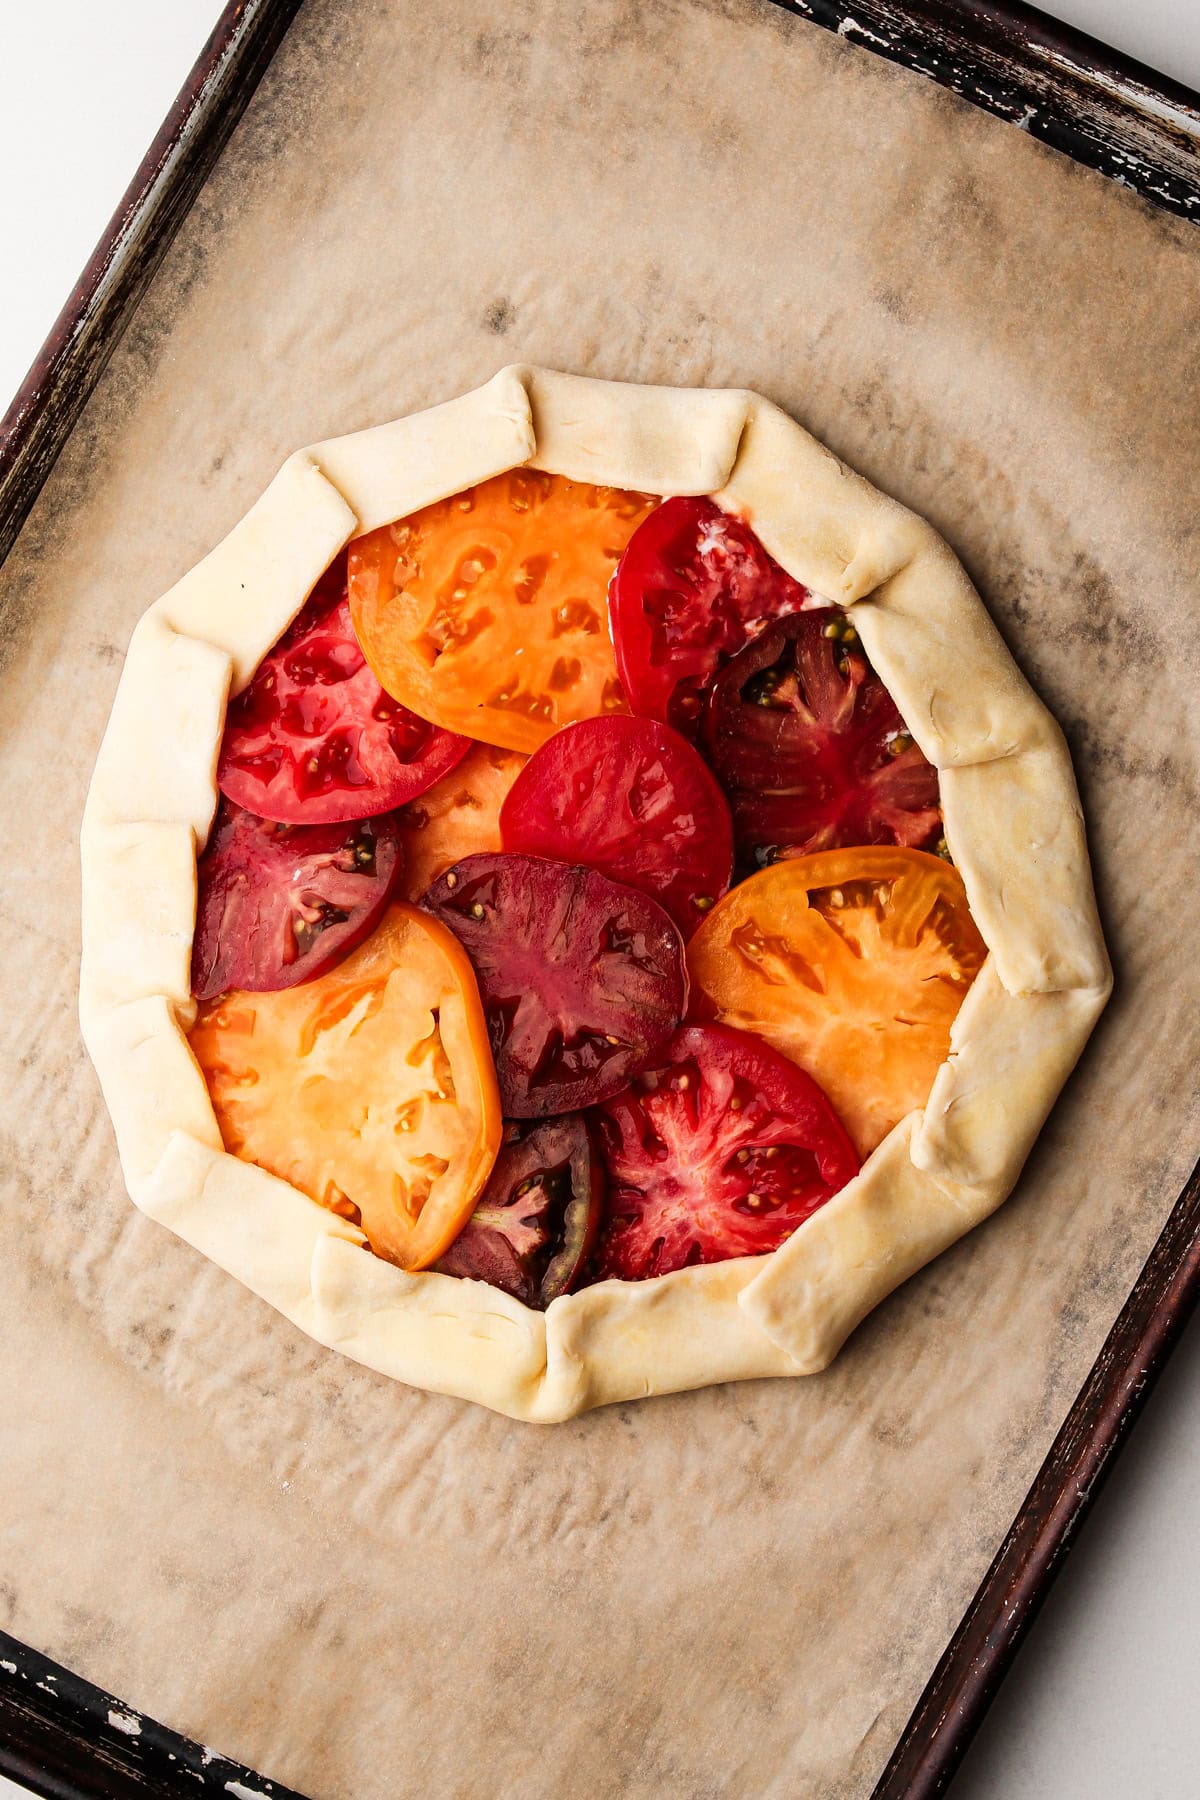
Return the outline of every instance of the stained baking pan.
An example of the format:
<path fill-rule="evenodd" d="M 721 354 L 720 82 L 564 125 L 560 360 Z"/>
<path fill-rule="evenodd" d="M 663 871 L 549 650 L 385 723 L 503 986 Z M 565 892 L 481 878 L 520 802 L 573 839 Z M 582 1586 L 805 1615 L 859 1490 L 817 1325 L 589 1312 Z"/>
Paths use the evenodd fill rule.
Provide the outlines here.
<path fill-rule="evenodd" d="M 1182 1192 L 985 1577 L 936 1667 L 873 1792 L 877 1800 L 944 1790 L 1138 1412 L 1191 1312 L 1200 1276 L 1200 1173 L 1195 1172 Z M 1200 97 L 1017 4 L 785 0 L 784 9 L 930 80 L 1124 186 L 1168 215 L 1200 220 Z M 241 0 L 228 8 L 0 429 L 0 552 L 7 553 L 142 297 L 300 7 L 299 0 Z M 173 1733 L 14 1640 L 0 1635 L 0 1770 L 47 1795 L 168 1794 L 191 1790 L 282 1796 L 290 1791 Z"/>

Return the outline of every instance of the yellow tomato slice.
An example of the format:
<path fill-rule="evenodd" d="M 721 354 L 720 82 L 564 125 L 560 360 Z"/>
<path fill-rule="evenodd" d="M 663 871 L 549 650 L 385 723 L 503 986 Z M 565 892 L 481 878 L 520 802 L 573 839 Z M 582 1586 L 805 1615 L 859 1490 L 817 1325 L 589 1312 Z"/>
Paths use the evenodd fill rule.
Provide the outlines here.
<path fill-rule="evenodd" d="M 531 754 L 561 725 L 625 708 L 607 620 L 607 583 L 634 529 L 658 501 L 652 497 L 519 468 L 352 541 L 348 556 L 350 611 L 362 649 L 381 684 L 395 699 L 431 723 L 500 747 Z"/>
<path fill-rule="evenodd" d="M 399 897 L 417 902 L 434 880 L 456 861 L 479 852 L 501 850 L 499 811 L 511 786 L 528 759 L 519 753 L 477 742 L 451 772 L 395 813 L 405 860 L 397 890 Z"/>
<path fill-rule="evenodd" d="M 394 904 L 375 933 L 327 975 L 284 992 L 234 992 L 202 1007 L 189 1040 L 208 1082 L 226 1149 L 278 1175 L 323 1204 L 360 1222 L 373 1250 L 409 1270 L 424 1268 L 441 1255 L 469 1217 L 498 1152 L 503 1122 L 486 1026 L 472 969 L 458 941 L 440 923 L 410 906 Z"/>
<path fill-rule="evenodd" d="M 765 1038 L 813 1076 L 834 1103 L 861 1157 L 866 1156 L 901 1118 L 926 1102 L 936 1070 L 948 1055 L 950 1026 L 986 954 L 986 947 L 971 918 L 962 879 L 952 866 L 932 855 L 903 848 L 859 846 L 782 860 L 743 882 L 720 901 L 688 945 L 688 964 L 698 1010 Z"/>

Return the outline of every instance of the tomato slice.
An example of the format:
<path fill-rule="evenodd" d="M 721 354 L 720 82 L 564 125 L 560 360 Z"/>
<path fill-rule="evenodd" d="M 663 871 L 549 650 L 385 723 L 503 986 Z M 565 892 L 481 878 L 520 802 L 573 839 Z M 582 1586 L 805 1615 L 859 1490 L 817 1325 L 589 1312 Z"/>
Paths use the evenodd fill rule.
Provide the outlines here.
<path fill-rule="evenodd" d="M 917 850 L 874 846 L 828 851 L 778 862 L 730 890 L 690 941 L 688 956 L 696 1011 L 760 1035 L 812 1075 L 832 1101 L 860 1155 L 865 1157 L 900 1119 L 926 1102 L 937 1069 L 948 1055 L 950 1026 L 987 952 L 971 917 L 961 877 L 950 864 Z"/>
<path fill-rule="evenodd" d="M 189 1040 L 206 1077 L 226 1149 L 288 1181 L 324 1205 L 360 1223 L 374 1251 L 407 1269 L 422 1269 L 440 1257 L 468 1218 L 492 1168 L 501 1139 L 502 1121 L 483 1014 L 469 962 L 452 934 L 419 910 L 396 903 L 375 933 L 332 972 L 285 993 L 255 994 L 237 991 L 202 1007 Z"/>
<path fill-rule="evenodd" d="M 397 812 L 396 818 L 404 853 L 404 868 L 397 892 L 400 897 L 416 902 L 437 877 L 462 856 L 501 849 L 500 816 L 503 802 L 528 759 L 522 754 L 483 744 L 473 744 L 462 762 L 446 777 Z"/>
<path fill-rule="evenodd" d="M 473 855 L 453 865 L 429 890 L 421 903 L 459 938 L 472 962 L 482 995 L 505 1114 L 511 1118 L 545 1117 L 579 1109 L 617 1093 L 635 1072 L 658 1055 L 683 1016 L 687 991 L 680 934 L 666 913 L 648 897 L 592 871 L 536 857 L 501 853 Z"/>
<path fill-rule="evenodd" d="M 609 1177 L 609 1195 L 596 1266 L 597 1278 L 645 1279 L 695 1264 L 773 1251 L 856 1174 L 860 1164 L 845 1130 L 818 1084 L 759 1038 L 721 1025 L 687 1026 L 675 1035 L 662 1062 L 596 1111 L 601 1147 Z"/>
<path fill-rule="evenodd" d="M 693 734 L 698 723 L 704 692 L 720 665 L 774 621 L 803 607 L 809 591 L 790 577 L 768 554 L 745 522 L 706 499 L 670 498 L 647 517 L 634 533 L 616 570 L 610 592 L 610 610 L 617 667 L 632 711 Z"/>
<path fill-rule="evenodd" d="M 198 899 L 192 963 L 192 991 L 198 999 L 207 1000 L 234 987 L 256 991 L 280 990 L 313 980 L 333 966 L 373 929 L 386 907 L 402 862 L 398 831 L 390 817 L 344 825 L 288 826 L 263 820 L 223 799 L 207 846 L 197 865 Z"/>
<path fill-rule="evenodd" d="M 732 823 L 723 793 L 695 749 L 675 731 L 654 721 L 621 716 L 579 722 L 559 732 L 531 758 L 509 793 L 499 816 L 504 848 L 584 864 L 657 899 L 687 937 L 728 886 L 732 867 Z"/>
<path fill-rule="evenodd" d="M 346 560 L 343 554 L 330 567 L 291 626 L 262 663 L 250 684 L 229 706 L 218 770 L 218 785 L 229 798 L 263 818 L 306 825 L 353 821 L 387 812 L 427 789 L 467 753 L 468 740 L 437 729 L 385 694 L 367 665 L 352 628 L 346 590 Z"/>
<path fill-rule="evenodd" d="M 857 633 L 842 611 L 830 608 L 798 614 L 773 625 L 729 662 L 708 692 L 703 719 L 703 745 L 731 803 L 740 867 L 762 867 L 782 853 L 799 853 L 858 843 L 928 847 L 942 835 L 937 773 L 907 732 L 896 705 L 857 646 Z"/>
<path fill-rule="evenodd" d="M 608 580 L 634 528 L 657 501 L 650 496 L 578 483 L 525 468 L 501 475 L 352 542 L 349 552 L 349 589 L 353 621 L 361 644 L 385 689 L 404 705 L 442 727 L 502 747 L 531 754 L 559 727 L 572 721 L 626 708 L 605 623 Z"/>
<path fill-rule="evenodd" d="M 585 1119 L 575 1114 L 527 1126 L 510 1123 L 490 1179 L 463 1231 L 436 1265 L 439 1272 L 485 1281 L 508 1292 L 527 1305 L 542 1309 L 575 1286 L 594 1244 L 603 1208 L 604 1170 Z"/>

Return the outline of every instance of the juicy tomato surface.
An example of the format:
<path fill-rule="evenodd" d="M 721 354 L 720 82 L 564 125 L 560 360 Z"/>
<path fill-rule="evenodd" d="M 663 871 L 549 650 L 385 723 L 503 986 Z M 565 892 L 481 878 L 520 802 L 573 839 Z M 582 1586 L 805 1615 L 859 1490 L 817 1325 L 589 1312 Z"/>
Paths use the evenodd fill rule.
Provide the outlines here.
<path fill-rule="evenodd" d="M 397 890 L 398 897 L 417 902 L 434 880 L 459 858 L 484 851 L 498 851 L 502 848 L 500 819 L 503 802 L 528 759 L 524 755 L 485 744 L 473 744 L 465 757 L 450 774 L 395 814 L 404 854 L 404 867 Z"/>
<path fill-rule="evenodd" d="M 758 1034 L 810 1073 L 830 1098 L 860 1155 L 865 1157 L 900 1119 L 926 1102 L 934 1076 L 948 1052 L 950 1027 L 987 951 L 971 918 L 961 877 L 951 865 L 918 850 L 874 846 L 827 851 L 777 862 L 731 890 L 703 923 L 687 948 L 695 1012 Z"/>
<path fill-rule="evenodd" d="M 722 1025 L 685 1026 L 673 1039 L 662 1062 L 636 1078 L 630 1087 L 595 1113 L 610 1189 L 596 1262 L 597 1278 L 645 1279 L 696 1264 L 773 1251 L 857 1173 L 860 1164 L 847 1134 L 817 1082 L 760 1039 Z"/>
<path fill-rule="evenodd" d="M 584 864 L 657 899 L 687 938 L 729 884 L 732 866 L 732 825 L 725 795 L 695 749 L 675 731 L 653 720 L 613 717 L 580 722 L 562 730 L 534 754 L 512 787 L 499 815 L 504 849 Z"/>
<path fill-rule="evenodd" d="M 803 607 L 809 593 L 770 557 L 747 524 L 708 499 L 670 498 L 640 523 L 617 567 L 610 590 L 610 611 L 617 666 L 631 710 L 693 735 L 699 721 L 704 692 L 721 665 L 772 622 Z"/>
<path fill-rule="evenodd" d="M 890 844 L 926 848 L 941 835 L 937 772 L 910 737 L 893 700 L 857 646 L 857 633 L 839 609 L 800 612 L 774 625 L 732 659 L 718 675 L 705 701 L 702 737 L 705 752 L 731 801 L 740 866 L 761 867 L 781 853 L 800 853 L 855 844 Z"/>
<path fill-rule="evenodd" d="M 197 909 L 192 961 L 192 992 L 203 1001 L 231 989 L 280 990 L 315 979 L 334 965 L 373 929 L 386 907 L 401 867 L 402 857 L 397 829 L 391 818 L 369 819 L 354 824 L 289 826 L 263 820 L 223 799 L 205 850 L 197 864 Z"/>
<path fill-rule="evenodd" d="M 319 824 L 358 820 L 391 810 L 429 787 L 467 753 L 467 740 L 435 728 L 384 693 L 364 657 L 353 630 L 346 592 L 346 560 L 343 554 L 330 567 L 291 626 L 262 663 L 248 687 L 230 703 L 218 769 L 218 785 L 231 800 L 265 818 L 286 823 Z"/>
<path fill-rule="evenodd" d="M 681 935 L 664 910 L 646 896 L 590 870 L 540 858 L 504 853 L 475 855 L 458 862 L 434 883 L 421 903 L 461 941 L 475 971 L 483 1001 L 505 1115 L 520 1119 L 566 1113 L 609 1097 L 660 1052 L 683 1016 L 687 992 Z"/>
<path fill-rule="evenodd" d="M 562 724 L 625 708 L 605 620 L 608 580 L 635 526 L 658 501 L 651 497 L 522 469 L 508 472 L 355 540 L 349 548 L 349 592 L 354 626 L 368 659 L 388 694 L 439 726 L 505 748 L 531 754 Z"/>
<path fill-rule="evenodd" d="M 527 1126 L 509 1122 L 492 1175 L 463 1231 L 435 1266 L 440 1272 L 480 1280 L 502 1289 L 528 1305 L 544 1310 L 552 1300 L 574 1288 L 593 1248 L 603 1208 L 605 1177 L 589 1126 L 581 1115 L 573 1114 Z"/>
<path fill-rule="evenodd" d="M 361 1226 L 375 1252 L 407 1269 L 422 1269 L 440 1257 L 468 1218 L 493 1166 L 501 1140 L 502 1120 L 482 1009 L 469 962 L 454 936 L 422 911 L 396 903 L 373 935 L 335 969 L 319 979 L 283 993 L 258 994 L 236 991 L 202 1007 L 189 1042 L 205 1074 L 226 1149 L 282 1178 Z"/>

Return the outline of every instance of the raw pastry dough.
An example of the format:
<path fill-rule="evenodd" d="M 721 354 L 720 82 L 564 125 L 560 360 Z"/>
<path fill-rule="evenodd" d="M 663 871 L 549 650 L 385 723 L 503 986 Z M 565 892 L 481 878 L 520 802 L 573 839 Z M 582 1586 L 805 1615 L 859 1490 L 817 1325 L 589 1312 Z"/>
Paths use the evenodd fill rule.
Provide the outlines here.
<path fill-rule="evenodd" d="M 521 366 L 504 369 L 482 388 L 425 413 L 297 452 L 230 536 L 150 609 L 135 631 L 88 797 L 81 839 L 83 890 L 82 1028 L 109 1106 L 128 1188 L 135 1202 L 319 1340 L 390 1376 L 531 1421 L 561 1420 L 595 1405 L 734 1379 L 809 1373 L 825 1366 L 863 1315 L 1004 1199 L 1111 989 L 1070 761 L 1056 725 L 1017 670 L 960 565 L 928 525 L 857 477 L 779 409 L 752 393 L 633 387 Z M 991 955 L 960 1013 L 927 1105 L 895 1128 L 852 1182 L 771 1256 L 696 1267 L 643 1283 L 604 1282 L 556 1300 L 543 1316 L 493 1288 L 432 1273 L 409 1275 L 369 1254 L 357 1229 L 281 1181 L 224 1152 L 203 1079 L 186 1043 L 196 860 L 216 808 L 215 768 L 228 693 L 241 689 L 347 539 L 524 462 L 569 477 L 660 494 L 706 494 L 746 516 L 768 549 L 799 581 L 853 610 L 865 647 L 920 746 L 940 770 L 948 840 Z"/>

